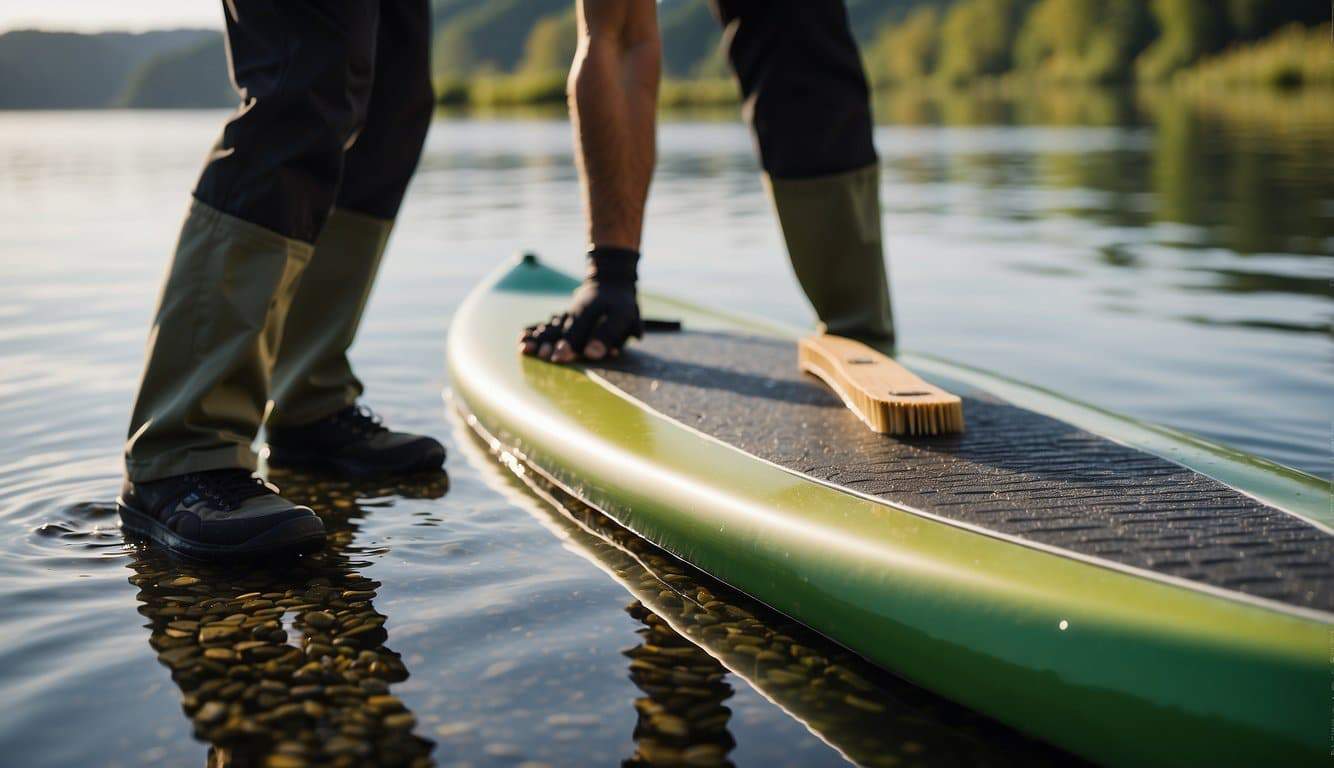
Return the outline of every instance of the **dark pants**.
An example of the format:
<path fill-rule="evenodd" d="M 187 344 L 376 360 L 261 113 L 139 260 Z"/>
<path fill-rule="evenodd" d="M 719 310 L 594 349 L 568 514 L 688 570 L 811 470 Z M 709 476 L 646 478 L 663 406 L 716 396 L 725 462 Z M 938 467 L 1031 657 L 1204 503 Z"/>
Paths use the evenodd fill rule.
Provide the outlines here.
<path fill-rule="evenodd" d="M 726 51 L 743 93 L 745 115 L 757 141 L 762 168 L 774 179 L 798 179 L 826 176 L 864 168 L 878 162 L 873 144 L 869 88 L 843 0 L 712 0 L 715 14 L 724 26 Z"/>
<path fill-rule="evenodd" d="M 869 88 L 843 0 L 712 0 L 714 11 L 724 28 L 729 59 L 741 88 L 746 118 L 751 126 L 795 274 L 826 331 L 854 337 L 887 351 L 892 350 L 895 340 L 880 221 L 878 161 L 873 144 Z"/>
<path fill-rule="evenodd" d="M 214 147 L 198 182 L 159 304 L 126 446 L 127 473 L 136 482 L 213 469 L 255 466 L 251 445 L 267 415 L 272 424 L 301 424 L 331 414 L 353 403 L 363 390 L 345 357 L 360 321 L 393 220 L 420 155 L 434 105 L 429 73 L 430 14 L 428 0 L 229 0 L 225 3 L 229 60 L 242 103 Z"/>
<path fill-rule="evenodd" d="M 227 38 L 233 79 L 242 96 L 242 107 L 225 127 L 196 186 L 195 197 L 215 209 L 301 241 L 313 244 L 334 206 L 382 219 L 393 219 L 417 163 L 434 104 L 429 74 L 430 13 L 427 0 L 230 0 L 226 3 Z"/>

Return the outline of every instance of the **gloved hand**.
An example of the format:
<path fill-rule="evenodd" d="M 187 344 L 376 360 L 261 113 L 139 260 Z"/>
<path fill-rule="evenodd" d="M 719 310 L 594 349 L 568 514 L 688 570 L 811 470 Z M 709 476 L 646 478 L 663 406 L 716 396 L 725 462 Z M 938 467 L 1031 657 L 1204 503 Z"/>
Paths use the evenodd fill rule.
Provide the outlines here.
<path fill-rule="evenodd" d="M 643 331 L 636 291 L 638 251 L 618 248 L 596 247 L 588 253 L 588 270 L 584 281 L 573 295 L 571 308 L 567 312 L 555 315 L 547 321 L 528 327 L 521 336 L 520 347 L 524 354 L 533 355 L 558 363 L 568 363 L 580 357 L 591 360 L 600 360 L 607 356 L 616 357 L 629 337 L 642 338 Z"/>

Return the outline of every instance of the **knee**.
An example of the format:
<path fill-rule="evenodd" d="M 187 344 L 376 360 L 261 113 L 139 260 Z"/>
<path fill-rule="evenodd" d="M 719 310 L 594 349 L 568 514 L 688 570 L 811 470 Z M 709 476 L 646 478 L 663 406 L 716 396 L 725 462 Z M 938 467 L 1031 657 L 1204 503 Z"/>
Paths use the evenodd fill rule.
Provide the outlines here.
<path fill-rule="evenodd" d="M 587 59 L 620 61 L 636 59 L 641 63 L 660 62 L 661 49 L 656 16 L 656 0 L 581 0 L 578 23 L 578 49 L 575 62 Z"/>
<path fill-rule="evenodd" d="M 331 62 L 319 86 L 309 90 L 303 95 L 307 102 L 301 105 L 311 113 L 307 115 L 323 146 L 342 152 L 349 148 L 365 125 L 370 106 L 374 78 L 373 65 L 349 62 L 340 68 Z M 294 94 L 290 97 L 297 103 L 301 102 L 303 94 Z"/>
<path fill-rule="evenodd" d="M 292 136 L 295 141 L 309 151 L 319 153 L 341 153 L 349 146 L 365 123 L 370 101 L 374 76 L 373 63 L 356 61 L 348 51 L 325 50 L 321 56 L 305 58 L 292 62 L 285 77 L 266 93 L 255 94 L 254 110 L 266 116 L 265 122 L 278 129 L 279 133 Z"/>
<path fill-rule="evenodd" d="M 567 93 L 573 101 L 583 96 L 595 96 L 614 82 L 627 92 L 655 94 L 661 75 L 661 43 L 657 29 L 655 0 L 584 0 L 581 5 L 578 46 L 567 86 Z"/>

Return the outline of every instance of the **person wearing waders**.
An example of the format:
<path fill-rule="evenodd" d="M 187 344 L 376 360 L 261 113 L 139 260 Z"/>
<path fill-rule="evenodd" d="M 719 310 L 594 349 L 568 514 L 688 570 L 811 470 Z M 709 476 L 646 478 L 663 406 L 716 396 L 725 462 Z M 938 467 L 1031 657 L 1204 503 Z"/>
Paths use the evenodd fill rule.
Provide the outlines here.
<path fill-rule="evenodd" d="M 869 88 L 843 0 L 710 0 L 723 27 L 728 56 L 742 92 L 745 116 L 754 134 L 766 183 L 797 279 L 827 332 L 855 338 L 885 351 L 893 350 L 894 336 L 887 275 L 881 239 L 878 160 L 873 146 Z M 519 341 L 521 352 L 559 363 L 615 356 L 629 338 L 643 335 L 635 287 L 644 209 L 655 160 L 655 122 L 660 55 L 655 0 L 581 0 L 578 5 L 579 43 L 569 87 L 588 222 L 587 272 L 568 311 L 526 329 Z"/>
<path fill-rule="evenodd" d="M 316 549 L 324 542 L 324 526 L 312 510 L 284 499 L 275 487 L 253 476 L 257 461 L 250 445 L 266 424 L 270 465 L 365 476 L 437 470 L 444 464 L 445 448 L 432 438 L 388 430 L 358 399 L 364 391 L 347 358 L 399 205 L 418 161 L 434 105 L 429 75 L 429 0 L 228 0 L 224 4 L 229 66 L 242 101 L 207 158 L 182 228 L 149 339 L 147 358 L 125 446 L 126 479 L 118 505 L 124 527 L 189 555 L 215 558 Z"/>

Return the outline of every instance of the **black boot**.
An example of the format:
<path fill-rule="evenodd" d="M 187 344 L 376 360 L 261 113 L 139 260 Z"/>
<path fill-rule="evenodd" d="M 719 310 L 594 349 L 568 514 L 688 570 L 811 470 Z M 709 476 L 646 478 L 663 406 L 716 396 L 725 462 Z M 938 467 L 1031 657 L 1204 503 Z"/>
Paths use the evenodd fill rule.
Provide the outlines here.
<path fill-rule="evenodd" d="M 255 477 L 246 469 L 225 469 L 192 473 L 155 481 L 136 483 L 126 480 L 117 506 L 124 528 L 183 554 L 204 559 L 229 559 L 281 552 L 311 552 L 323 546 L 325 530 L 320 518 L 309 508 L 295 504 L 278 495 L 277 488 Z"/>
<path fill-rule="evenodd" d="M 365 406 L 355 405 L 307 425 L 272 428 L 268 434 L 269 466 L 361 477 L 400 475 L 441 469 L 445 458 L 445 447 L 431 437 L 391 431 Z"/>

